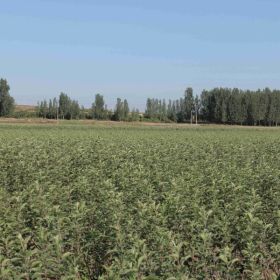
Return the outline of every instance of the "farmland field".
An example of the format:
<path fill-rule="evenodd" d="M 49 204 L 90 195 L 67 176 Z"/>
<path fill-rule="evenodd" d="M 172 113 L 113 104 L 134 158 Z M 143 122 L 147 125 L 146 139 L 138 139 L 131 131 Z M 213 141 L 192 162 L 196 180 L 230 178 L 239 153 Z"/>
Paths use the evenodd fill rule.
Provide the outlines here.
<path fill-rule="evenodd" d="M 280 272 L 280 129 L 272 129 L 212 127 L 184 128 L 131 126 L 127 125 L 112 126 L 74 125 L 57 125 L 0 124 L 0 279 L 184 279 L 276 279 Z"/>

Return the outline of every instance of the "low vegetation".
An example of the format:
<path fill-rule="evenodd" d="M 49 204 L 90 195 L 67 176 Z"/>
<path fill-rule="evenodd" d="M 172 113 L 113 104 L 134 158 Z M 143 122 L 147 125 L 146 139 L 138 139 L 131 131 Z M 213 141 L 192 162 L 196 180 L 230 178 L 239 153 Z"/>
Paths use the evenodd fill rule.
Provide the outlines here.
<path fill-rule="evenodd" d="M 137 127 L 127 126 L 115 127 L 64 125 L 50 126 L 1 124 L 0 145 L 0 279 L 193 279 L 276 279 L 280 272 L 280 131 L 276 129 L 265 129 L 187 128 Z"/>

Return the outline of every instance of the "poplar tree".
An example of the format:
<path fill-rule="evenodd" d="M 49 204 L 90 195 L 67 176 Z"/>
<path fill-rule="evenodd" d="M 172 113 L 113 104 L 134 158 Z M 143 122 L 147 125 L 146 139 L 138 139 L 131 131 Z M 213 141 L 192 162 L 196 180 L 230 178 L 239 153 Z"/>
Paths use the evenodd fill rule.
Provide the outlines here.
<path fill-rule="evenodd" d="M 6 79 L 0 79 L 0 117 L 3 116 L 8 116 L 13 112 L 15 103 L 14 100 L 14 98 L 10 96 L 9 91 L 10 91 L 10 87 Z"/>
<path fill-rule="evenodd" d="M 193 112 L 194 108 L 193 89 L 190 86 L 189 88 L 186 89 L 185 94 L 185 118 L 186 120 L 190 120 L 190 123 L 192 123 Z"/>
<path fill-rule="evenodd" d="M 92 115 L 94 119 L 100 120 L 105 119 L 106 115 L 105 112 L 105 104 L 103 96 L 100 94 L 96 94 L 95 97 L 95 101 L 92 105 Z"/>
<path fill-rule="evenodd" d="M 127 121 L 129 117 L 129 107 L 128 103 L 126 99 L 124 99 L 123 106 L 123 120 L 126 120 Z"/>

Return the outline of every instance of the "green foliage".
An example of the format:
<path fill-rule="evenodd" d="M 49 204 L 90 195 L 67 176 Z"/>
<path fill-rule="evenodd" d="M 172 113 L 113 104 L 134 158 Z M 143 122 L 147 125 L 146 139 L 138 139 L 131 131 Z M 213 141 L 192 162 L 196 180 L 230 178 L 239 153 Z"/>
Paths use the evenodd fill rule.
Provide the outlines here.
<path fill-rule="evenodd" d="M 146 103 L 146 107 L 145 116 L 147 119 L 158 121 L 167 121 L 169 115 L 167 115 L 172 113 L 169 111 L 170 110 L 170 106 L 167 110 L 166 100 L 152 99 L 148 98 Z"/>
<path fill-rule="evenodd" d="M 148 98 L 146 102 L 146 109 L 144 114 L 140 114 L 139 110 L 134 109 L 130 112 L 129 106 L 126 99 L 122 100 L 118 98 L 113 114 L 105 104 L 103 96 L 98 93 L 95 97 L 95 101 L 92 105 L 90 115 L 84 108 L 80 109 L 78 102 L 71 100 L 65 93 L 60 93 L 59 102 L 55 99 L 49 101 L 49 104 L 46 100 L 39 103 L 37 109 L 39 117 L 53 119 L 58 118 L 67 119 L 90 118 L 101 120 L 128 121 L 135 121 L 142 120 L 142 116 L 146 121 L 159 122 L 196 123 L 200 122 L 224 124 L 253 125 L 274 126 L 278 126 L 280 119 L 280 90 L 275 90 L 271 91 L 268 87 L 262 90 L 252 91 L 245 91 L 235 88 L 215 88 L 208 91 L 204 89 L 200 96 L 196 95 L 194 98 L 193 89 L 189 87 L 186 90 L 182 98 L 175 100 L 169 100 L 168 105 L 165 100 Z"/>
<path fill-rule="evenodd" d="M 203 90 L 201 97 L 202 109 L 200 113 L 202 119 L 211 123 L 219 123 L 255 125 L 278 125 L 280 116 L 280 90 L 271 90 L 267 88 L 263 90 L 251 91 L 245 91 L 238 89 L 220 88 L 216 88 L 209 91 Z"/>
<path fill-rule="evenodd" d="M 9 92 L 10 88 L 7 82 L 8 81 L 4 79 L 0 79 L 0 117 L 4 116 L 8 116 L 13 112 L 14 108 L 14 101 L 13 97 L 10 96 Z"/>
<path fill-rule="evenodd" d="M 151 279 L 276 279 L 280 272 L 280 172 L 279 167 L 280 131 L 276 129 L 222 129 L 198 128 L 186 129 L 124 126 L 120 127 L 81 126 L 71 125 L 2 125 L 0 139 L 0 279 Z"/>
<path fill-rule="evenodd" d="M 85 108 L 80 108 L 78 101 L 74 100 L 70 100 L 72 99 L 66 94 L 62 92 L 59 97 L 58 102 L 57 99 L 58 98 L 50 99 L 48 103 L 46 100 L 39 102 L 38 102 L 36 110 L 37 112 L 37 116 L 40 117 L 50 119 L 66 119 L 70 120 L 75 119 L 86 118 L 86 113 L 84 109 Z"/>
<path fill-rule="evenodd" d="M 108 117 L 107 111 L 104 100 L 103 96 L 100 94 L 96 94 L 95 97 L 95 101 L 92 105 L 92 115 L 93 119 L 102 120 L 107 119 Z"/>
<path fill-rule="evenodd" d="M 188 120 L 192 123 L 192 122 L 194 107 L 193 89 L 191 88 L 187 88 L 185 92 L 184 100 L 185 104 L 185 119 Z"/>
<path fill-rule="evenodd" d="M 128 103 L 126 99 L 125 98 L 123 102 L 120 98 L 117 98 L 117 101 L 114 113 L 112 117 L 112 120 L 119 121 L 128 121 L 129 119 L 129 107 Z"/>
<path fill-rule="evenodd" d="M 34 118 L 38 117 L 38 115 L 36 111 L 15 111 L 13 112 L 8 116 L 19 119 L 24 118 Z"/>

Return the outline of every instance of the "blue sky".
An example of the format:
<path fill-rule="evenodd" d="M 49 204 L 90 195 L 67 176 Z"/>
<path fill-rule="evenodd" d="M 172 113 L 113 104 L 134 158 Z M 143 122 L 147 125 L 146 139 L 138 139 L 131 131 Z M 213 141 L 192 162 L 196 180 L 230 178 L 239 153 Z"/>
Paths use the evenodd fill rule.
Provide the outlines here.
<path fill-rule="evenodd" d="M 117 97 L 127 98 L 131 106 L 143 109 L 147 97 L 168 98 L 179 98 L 187 86 L 193 86 L 195 93 L 200 93 L 203 88 L 212 88 L 218 86 L 237 87 L 254 89 L 263 87 L 280 88 L 280 15 L 280 0 L 210 0 L 198 0 L 194 1 L 182 0 L 105 0 L 99 1 L 91 0 L 12 0 L 6 1 L 0 0 L 0 24 L 2 28 L 0 38 L 0 76 L 9 80 L 11 92 L 18 104 L 34 104 L 43 98 L 56 97 L 62 90 L 88 107 L 93 100 L 95 93 L 102 93 L 108 105 L 112 107 Z"/>

